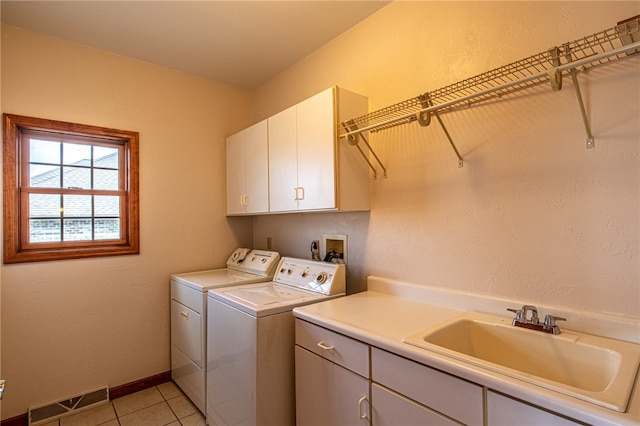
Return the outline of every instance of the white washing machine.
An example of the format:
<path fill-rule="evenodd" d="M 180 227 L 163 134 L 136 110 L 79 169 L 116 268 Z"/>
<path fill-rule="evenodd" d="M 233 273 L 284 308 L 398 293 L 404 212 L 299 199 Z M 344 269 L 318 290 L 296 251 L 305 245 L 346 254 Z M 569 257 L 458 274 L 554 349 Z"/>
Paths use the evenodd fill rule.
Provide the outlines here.
<path fill-rule="evenodd" d="M 213 288 L 242 285 L 272 280 L 280 258 L 277 252 L 239 248 L 227 259 L 226 268 L 172 275 L 171 280 L 171 370 L 172 378 L 203 414 L 205 412 L 206 392 L 206 341 L 207 291 Z"/>
<path fill-rule="evenodd" d="M 275 425 L 282 426 L 295 424 L 294 341 L 294 319 L 292 313 L 293 308 L 345 295 L 345 265 L 284 257 L 281 259 L 273 281 L 239 287 L 235 286 L 208 291 L 207 366 L 207 391 L 206 420 L 208 425 L 249 425 L 256 426 Z"/>

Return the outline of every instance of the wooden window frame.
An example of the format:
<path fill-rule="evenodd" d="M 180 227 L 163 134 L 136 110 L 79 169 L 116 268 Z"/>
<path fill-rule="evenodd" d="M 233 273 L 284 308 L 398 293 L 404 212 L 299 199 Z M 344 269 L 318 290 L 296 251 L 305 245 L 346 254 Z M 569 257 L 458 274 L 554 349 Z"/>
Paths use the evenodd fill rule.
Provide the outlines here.
<path fill-rule="evenodd" d="M 11 114 L 3 114 L 3 183 L 4 210 L 3 231 L 4 254 L 3 259 L 5 264 L 135 254 L 140 254 L 139 220 L 139 134 L 134 132 Z M 117 240 L 100 240 L 45 243 L 28 243 L 28 221 L 26 204 L 30 190 L 27 175 L 24 169 L 28 166 L 24 151 L 23 135 L 34 133 L 58 134 L 63 138 L 67 137 L 76 140 L 85 138 L 92 143 L 98 143 L 106 146 L 121 147 L 120 165 L 124 174 L 121 189 L 117 192 L 121 198 L 121 238 Z M 92 193 L 88 190 L 56 188 L 47 192 L 58 194 L 72 193 L 80 195 Z"/>

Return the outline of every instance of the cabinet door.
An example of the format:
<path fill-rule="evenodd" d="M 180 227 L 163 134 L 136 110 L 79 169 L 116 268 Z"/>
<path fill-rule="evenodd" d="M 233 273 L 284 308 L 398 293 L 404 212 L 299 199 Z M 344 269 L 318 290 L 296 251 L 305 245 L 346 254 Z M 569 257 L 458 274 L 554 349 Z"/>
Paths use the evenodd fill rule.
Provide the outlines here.
<path fill-rule="evenodd" d="M 445 417 L 421 405 L 383 387 L 373 383 L 372 388 L 372 421 L 374 425 L 379 426 L 414 425 L 447 426 L 458 426 L 462 424 Z"/>
<path fill-rule="evenodd" d="M 241 132 L 228 137 L 226 141 L 226 172 L 227 194 L 227 214 L 231 215 L 238 214 L 244 214 L 246 211 L 244 204 L 245 186 L 245 147 L 243 134 Z"/>
<path fill-rule="evenodd" d="M 370 414 L 369 395 L 369 381 L 362 377 L 300 347 L 295 345 L 296 414 L 296 424 L 300 426 L 315 425 L 322 426 L 341 425 L 369 425 Z"/>
<path fill-rule="evenodd" d="M 265 120 L 247 129 L 245 143 L 245 195 L 246 213 L 264 213 L 269 211 L 268 164 L 268 146 L 267 121 Z"/>
<path fill-rule="evenodd" d="M 578 424 L 582 424 L 560 416 L 496 393 L 492 391 L 487 391 L 487 424 L 490 426 L 505 426 L 510 425 L 533 426 L 543 425 L 548 426 L 574 426 Z"/>
<path fill-rule="evenodd" d="M 336 157 L 335 153 L 336 145 L 336 109 L 334 103 L 334 89 L 330 88 L 298 104 L 297 109 L 298 180 L 298 186 L 304 189 L 304 197 L 299 203 L 299 210 L 333 209 L 337 207 L 336 202 Z"/>
<path fill-rule="evenodd" d="M 227 207 L 227 214 L 239 214 L 268 212 L 269 207 L 268 188 L 268 157 L 267 122 L 264 120 L 240 132 L 228 137 L 226 143 Z"/>
<path fill-rule="evenodd" d="M 268 119 L 269 161 L 269 178 L 270 210 L 274 212 L 295 211 L 299 208 L 296 198 L 296 189 L 298 185 L 298 171 L 297 166 L 298 160 L 296 134 L 297 136 L 296 111 L 297 107 L 293 106 L 273 116 Z"/>

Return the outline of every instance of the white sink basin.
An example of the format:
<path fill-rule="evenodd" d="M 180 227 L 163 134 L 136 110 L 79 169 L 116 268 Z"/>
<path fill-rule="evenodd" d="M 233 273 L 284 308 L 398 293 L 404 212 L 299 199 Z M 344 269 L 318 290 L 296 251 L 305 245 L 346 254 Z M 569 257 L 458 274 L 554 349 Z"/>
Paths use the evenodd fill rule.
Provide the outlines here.
<path fill-rule="evenodd" d="M 640 345 L 591 335 L 562 330 L 561 334 L 557 335 L 511 326 L 511 319 L 473 312 L 467 312 L 453 319 L 407 337 L 404 342 L 497 372 L 617 411 L 625 412 L 640 363 Z"/>

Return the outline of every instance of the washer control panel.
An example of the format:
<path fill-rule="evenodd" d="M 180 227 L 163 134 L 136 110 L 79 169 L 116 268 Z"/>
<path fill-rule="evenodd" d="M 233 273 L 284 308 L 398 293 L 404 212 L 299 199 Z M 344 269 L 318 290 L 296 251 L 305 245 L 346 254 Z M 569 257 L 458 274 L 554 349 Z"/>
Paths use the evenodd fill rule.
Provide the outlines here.
<path fill-rule="evenodd" d="M 346 286 L 345 281 L 345 265 L 285 257 L 280 260 L 274 280 L 276 283 L 283 284 L 328 295 L 344 294 Z"/>

